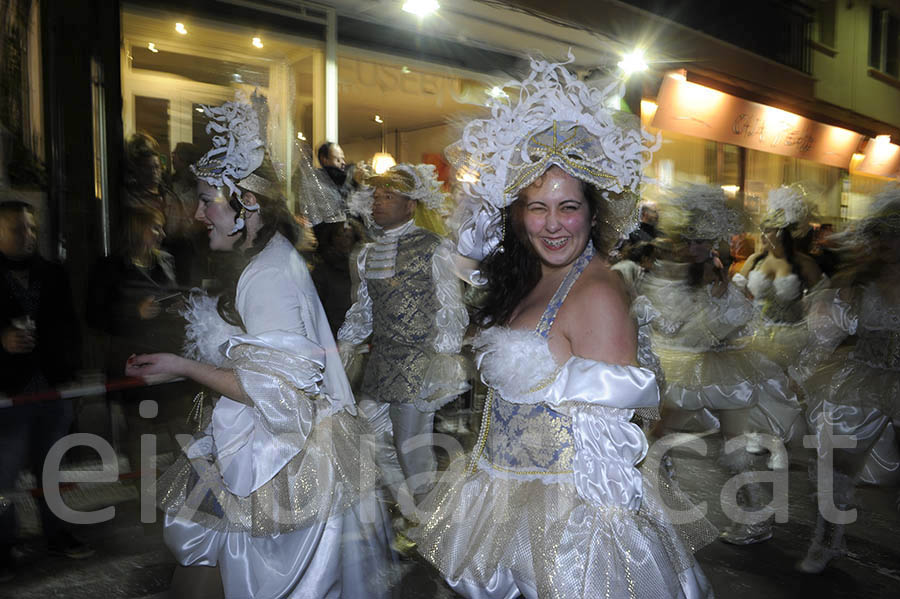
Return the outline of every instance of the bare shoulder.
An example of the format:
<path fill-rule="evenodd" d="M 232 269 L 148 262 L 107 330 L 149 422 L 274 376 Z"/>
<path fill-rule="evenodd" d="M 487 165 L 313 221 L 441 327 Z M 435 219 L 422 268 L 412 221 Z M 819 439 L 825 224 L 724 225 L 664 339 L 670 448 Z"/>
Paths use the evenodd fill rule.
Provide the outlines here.
<path fill-rule="evenodd" d="M 636 334 L 633 320 L 630 314 L 629 298 L 626 286 L 621 277 L 600 260 L 593 260 L 572 290 L 561 314 L 564 319 L 564 332 L 571 344 L 573 354 L 587 358 L 610 363 L 633 364 L 636 351 Z"/>

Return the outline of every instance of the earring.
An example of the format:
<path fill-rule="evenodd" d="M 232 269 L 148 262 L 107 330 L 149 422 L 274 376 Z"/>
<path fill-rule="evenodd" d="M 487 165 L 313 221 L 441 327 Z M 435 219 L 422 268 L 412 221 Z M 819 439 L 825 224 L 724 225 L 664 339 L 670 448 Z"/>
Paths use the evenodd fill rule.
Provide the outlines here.
<path fill-rule="evenodd" d="M 500 245 L 498 249 L 498 253 L 505 253 L 505 248 L 503 244 L 505 240 L 506 230 L 506 208 L 501 211 L 501 236 Z"/>

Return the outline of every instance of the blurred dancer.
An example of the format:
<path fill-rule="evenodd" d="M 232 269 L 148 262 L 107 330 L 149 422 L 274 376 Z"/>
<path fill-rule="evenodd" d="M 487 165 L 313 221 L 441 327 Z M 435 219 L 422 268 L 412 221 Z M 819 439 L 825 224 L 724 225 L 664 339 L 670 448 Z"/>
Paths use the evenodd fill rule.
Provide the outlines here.
<path fill-rule="evenodd" d="M 811 338 L 792 373 L 803 385 L 808 395 L 807 422 L 817 441 L 816 477 L 819 509 L 811 543 L 798 568 L 811 573 L 821 572 L 831 560 L 846 553 L 843 529 L 849 521 L 847 511 L 856 506 L 855 489 L 867 460 L 875 458 L 890 472 L 900 469 L 896 430 L 900 417 L 900 188 L 890 187 L 877 196 L 867 217 L 854 224 L 850 231 L 836 236 L 846 257 L 845 266 L 835 277 L 832 289 L 822 291 L 814 298 L 809 319 Z M 834 441 L 855 439 L 855 446 L 850 448 Z"/>
<path fill-rule="evenodd" d="M 753 325 L 751 347 L 776 363 L 786 372 L 787 368 L 795 363 L 796 358 L 807 342 L 808 334 L 805 319 L 804 294 L 822 281 L 821 272 L 813 259 L 794 248 L 798 240 L 806 239 L 810 231 L 811 206 L 803 188 L 799 185 L 775 189 L 769 194 L 767 211 L 761 223 L 763 250 L 750 256 L 746 261 L 740 273 L 733 276 L 733 282 L 748 293 L 758 311 Z M 766 421 L 759 424 L 776 432 L 778 437 L 786 441 L 796 439 L 803 431 L 802 407 L 780 403 L 761 415 Z M 765 438 L 751 438 L 748 444 L 748 451 L 762 453 L 769 449 Z"/>
<path fill-rule="evenodd" d="M 746 329 L 753 321 L 754 305 L 727 277 L 727 267 L 719 256 L 727 254 L 727 242 L 739 229 L 739 214 L 726 206 L 725 193 L 718 186 L 690 185 L 674 190 L 664 205 L 663 229 L 672 236 L 669 258 L 658 262 L 641 287 L 642 296 L 635 301 L 634 311 L 651 323 L 652 350 L 658 355 L 665 375 L 661 429 L 704 430 L 718 427 L 725 441 L 741 437 L 746 442 L 748 433 L 762 433 L 779 438 L 780 433 L 767 425 L 766 414 L 784 409 L 800 411 L 796 395 L 790 392 L 788 376 L 774 363 L 748 346 Z M 721 539 L 734 544 L 750 544 L 768 540 L 773 534 L 769 519 L 750 524 L 735 524 L 724 531 Z M 741 447 L 722 456 L 722 463 L 734 474 L 756 470 L 765 463 Z M 752 483 L 740 487 L 739 502 L 749 510 L 758 509 L 767 503 L 762 484 Z M 776 453 L 780 460 L 773 465 L 784 470 L 788 464 Z"/>
<path fill-rule="evenodd" d="M 237 101 L 206 109 L 221 142 L 195 165 L 200 203 L 196 217 L 208 228 L 209 244 L 217 259 L 230 265 L 228 285 L 219 298 L 193 297 L 188 314 L 188 358 L 166 353 L 134 356 L 128 361 L 127 374 L 135 376 L 154 374 L 187 377 L 211 389 L 217 398 L 211 411 L 196 406 L 204 421 L 195 439 L 159 481 L 159 505 L 165 511 L 164 538 L 180 564 L 170 591 L 171 597 L 214 597 L 223 590 L 226 597 L 280 598 L 285 597 L 385 597 L 388 592 L 384 578 L 390 558 L 389 522 L 378 501 L 369 501 L 364 514 L 363 496 L 378 481 L 374 466 L 362 457 L 363 429 L 324 314 L 303 259 L 293 246 L 301 239 L 297 223 L 287 208 L 278 178 L 266 156 L 256 111 L 248 103 Z"/>

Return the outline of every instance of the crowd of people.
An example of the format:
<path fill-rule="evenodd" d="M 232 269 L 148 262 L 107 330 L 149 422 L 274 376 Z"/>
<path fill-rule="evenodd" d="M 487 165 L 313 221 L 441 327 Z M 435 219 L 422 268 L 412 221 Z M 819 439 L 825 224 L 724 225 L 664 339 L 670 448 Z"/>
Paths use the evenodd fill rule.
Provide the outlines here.
<path fill-rule="evenodd" d="M 190 411 L 197 421 L 167 431 L 192 433 L 156 483 L 165 541 L 179 565 L 171 584 L 171 597 L 390 597 L 393 564 L 416 553 L 432 564 L 455 592 L 469 598 L 712 597 L 714 592 L 693 554 L 714 540 L 745 546 L 774 536 L 768 473 L 784 473 L 804 434 L 816 439 L 811 475 L 819 491 L 817 519 L 798 569 L 816 574 L 846 551 L 844 532 L 857 484 L 897 484 L 900 379 L 900 187 L 885 187 L 866 217 L 838 232 L 815 220 L 814 192 L 800 182 L 772 189 L 754 229 L 719 186 L 693 184 L 664 189 L 650 202 L 639 203 L 643 175 L 660 140 L 608 106 L 617 86 L 594 90 L 559 64 L 532 59 L 530 73 L 489 117 L 470 120 L 446 155 L 458 181 L 441 182 L 433 165 L 402 163 L 378 174 L 362 163 L 348 165 L 340 145 L 325 142 L 315 154 L 298 146 L 289 191 L 283 188 L 261 132 L 257 96 L 203 109 L 217 133 L 208 151 L 180 143 L 172 154 L 173 175 L 164 177 L 157 142 L 143 133 L 129 138 L 117 249 L 90 272 L 84 310 L 91 332 L 104 338 L 105 375 L 180 380 L 110 396 L 124 414 L 124 437 L 133 443 L 147 423 L 140 410 L 148 398 L 166 406 L 156 419 L 179 424 Z M 0 203 L 0 317 L 4 395 L 22 396 L 52 389 L 76 375 L 77 319 L 65 270 L 37 256 L 33 208 L 21 202 Z M 651 445 L 671 432 L 720 433 L 723 470 L 747 477 L 735 501 L 745 517 L 720 531 L 703 517 L 678 518 L 693 508 L 671 460 L 647 460 Z M 0 491 L 11 490 L 21 467 L 39 468 L 51 445 L 70 431 L 73 416 L 66 400 L 7 407 L 0 422 Z M 460 397 L 481 410 L 478 435 L 439 469 L 435 416 Z M 42 504 L 43 529 L 51 549 L 77 559 L 92 553 Z M 0 568 L 12 575 L 15 504 L 0 497 Z M 449 236 L 428 226 L 445 221 Z"/>

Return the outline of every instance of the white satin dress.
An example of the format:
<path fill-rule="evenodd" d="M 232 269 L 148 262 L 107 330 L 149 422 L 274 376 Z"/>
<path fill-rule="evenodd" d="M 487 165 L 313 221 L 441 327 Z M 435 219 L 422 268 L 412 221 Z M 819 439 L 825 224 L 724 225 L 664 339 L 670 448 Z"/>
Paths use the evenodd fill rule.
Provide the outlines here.
<path fill-rule="evenodd" d="M 651 323 L 652 349 L 659 357 L 664 375 L 663 402 L 679 411 L 674 422 L 703 430 L 719 427 L 717 416 L 721 411 L 745 410 L 748 430 L 772 434 L 786 441 L 804 432 L 801 406 L 795 393 L 791 390 L 787 373 L 754 346 L 750 339 L 758 314 L 752 302 L 731 283 L 720 297 L 712 294 L 713 284 L 692 286 L 686 281 L 688 265 L 660 262 L 654 271 L 671 274 L 671 278 L 655 274 L 646 278 L 632 308 L 642 321 Z"/>
<path fill-rule="evenodd" d="M 856 289 L 828 289 L 816 294 L 809 317 L 810 342 L 802 353 L 796 366 L 790 369 L 792 375 L 801 382 L 808 395 L 807 421 L 810 430 L 816 437 L 818 450 L 822 453 L 830 444 L 827 438 L 832 435 L 844 435 L 855 439 L 856 447 L 837 449 L 853 465 L 842 464 L 843 474 L 853 479 L 847 484 L 863 483 L 895 486 L 900 480 L 900 451 L 896 431 L 900 418 L 900 306 L 891 303 L 875 284 L 870 284 Z M 857 342 L 849 347 L 837 348 L 850 336 L 855 336 Z"/>
<path fill-rule="evenodd" d="M 237 285 L 236 306 L 246 330 L 229 325 L 217 315 L 214 298 L 194 296 L 188 312 L 188 355 L 233 371 L 252 402 L 245 404 L 220 396 L 200 432 L 159 482 L 159 506 L 165 511 L 164 540 L 180 564 L 187 566 L 219 566 L 226 598 L 366 598 L 390 596 L 388 580 L 392 560 L 390 524 L 379 495 L 377 471 L 359 444 L 366 431 L 357 419 L 353 397 L 322 307 L 304 261 L 287 239 L 277 233 L 244 270 Z"/>
<path fill-rule="evenodd" d="M 671 488 L 665 488 L 636 468 L 649 450 L 643 431 L 630 420 L 636 408 L 656 408 L 660 400 L 654 374 L 644 368 L 608 364 L 574 356 L 564 364 L 556 364 L 546 341 L 551 325 L 571 286 L 592 256 L 590 244 L 553 298 L 535 332 L 496 327 L 483 331 L 475 341 L 482 379 L 490 387 L 478 442 L 469 460 L 456 460 L 419 507 L 423 524 L 407 533 L 417 542 L 420 553 L 438 568 L 453 589 L 465 597 L 482 599 L 515 598 L 568 599 L 585 597 L 650 598 L 669 597 L 687 598 L 712 597 L 712 592 L 692 553 L 715 537 L 716 531 L 702 518 L 685 518 L 692 521 L 676 530 L 659 499 L 662 492 L 688 510 L 691 506 Z"/>

